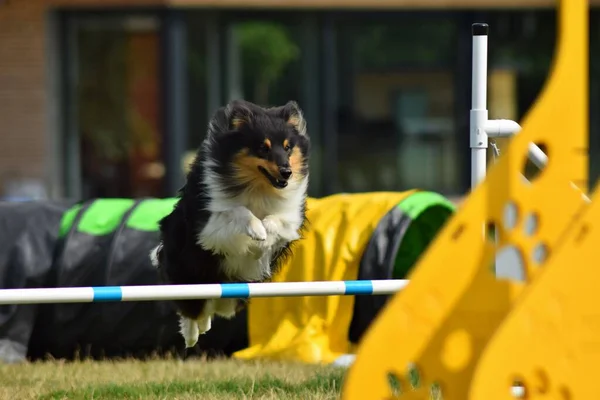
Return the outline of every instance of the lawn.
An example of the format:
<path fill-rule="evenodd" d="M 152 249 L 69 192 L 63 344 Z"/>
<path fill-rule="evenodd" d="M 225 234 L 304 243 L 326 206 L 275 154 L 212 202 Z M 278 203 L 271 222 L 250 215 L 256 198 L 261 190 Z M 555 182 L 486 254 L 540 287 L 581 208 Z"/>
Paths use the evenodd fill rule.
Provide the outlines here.
<path fill-rule="evenodd" d="M 0 366 L 0 400 L 16 400 L 37 399 L 41 400 L 68 399 L 161 399 L 177 400 L 200 399 L 204 400 L 247 399 L 290 399 L 315 400 L 338 399 L 345 370 L 337 367 L 274 362 L 245 362 L 234 360 L 213 360 L 189 359 L 183 362 L 175 359 L 161 359 L 144 362 L 134 360 L 112 361 L 79 361 L 73 362 L 51 361 Z"/>

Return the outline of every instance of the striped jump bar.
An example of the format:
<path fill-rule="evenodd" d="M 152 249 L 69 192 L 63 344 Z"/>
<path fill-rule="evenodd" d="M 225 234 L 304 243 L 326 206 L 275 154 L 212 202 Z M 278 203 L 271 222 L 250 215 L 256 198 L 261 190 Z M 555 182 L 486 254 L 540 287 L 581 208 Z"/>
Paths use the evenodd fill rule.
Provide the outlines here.
<path fill-rule="evenodd" d="M 0 305 L 58 303 L 121 302 L 202 299 L 276 297 L 351 295 L 384 295 L 396 293 L 406 286 L 409 280 L 355 280 L 349 281 L 278 282 L 262 283 L 241 283 L 190 285 L 156 285 L 134 286 L 78 287 L 42 288 L 16 289 L 0 289 Z"/>

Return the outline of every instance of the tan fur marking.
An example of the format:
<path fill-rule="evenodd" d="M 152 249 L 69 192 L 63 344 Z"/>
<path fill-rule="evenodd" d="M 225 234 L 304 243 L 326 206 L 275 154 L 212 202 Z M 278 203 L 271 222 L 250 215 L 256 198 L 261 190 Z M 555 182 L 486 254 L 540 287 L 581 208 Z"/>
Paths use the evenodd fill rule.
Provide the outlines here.
<path fill-rule="evenodd" d="M 300 119 L 298 115 L 294 114 L 293 115 L 292 114 L 288 120 L 288 123 L 297 128 L 299 128 L 298 127 L 300 123 Z"/>
<path fill-rule="evenodd" d="M 301 151 L 298 147 L 294 147 L 294 148 L 290 157 L 290 166 L 292 170 L 292 179 L 299 179 L 303 178 L 302 173 L 302 168 L 304 164 L 304 157 Z"/>
<path fill-rule="evenodd" d="M 283 143 L 283 146 L 284 148 L 288 146 L 289 144 L 289 140 L 287 139 L 285 139 Z"/>
<path fill-rule="evenodd" d="M 271 149 L 271 143 L 270 138 L 269 140 L 268 138 L 264 140 L 264 143 L 267 148 Z"/>
<path fill-rule="evenodd" d="M 233 118 L 231 122 L 232 126 L 234 129 L 238 129 L 248 122 L 248 121 L 242 118 Z"/>
<path fill-rule="evenodd" d="M 248 149 L 243 149 L 234 156 L 233 161 L 235 168 L 235 174 L 234 179 L 240 183 L 248 185 L 250 189 L 271 194 L 277 194 L 277 189 L 274 188 L 266 177 L 261 172 L 257 167 L 261 166 L 267 170 L 271 175 L 275 177 L 279 176 L 278 168 L 276 164 L 260 158 L 249 155 Z"/>

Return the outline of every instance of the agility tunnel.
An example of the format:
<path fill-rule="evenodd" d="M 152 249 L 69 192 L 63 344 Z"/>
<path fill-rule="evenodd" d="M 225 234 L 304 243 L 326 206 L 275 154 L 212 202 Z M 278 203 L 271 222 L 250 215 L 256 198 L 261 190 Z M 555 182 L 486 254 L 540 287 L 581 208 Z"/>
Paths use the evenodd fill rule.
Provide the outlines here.
<path fill-rule="evenodd" d="M 0 203 L 0 289 L 100 286 L 158 285 L 156 270 L 151 265 L 148 253 L 158 242 L 158 221 L 173 209 L 176 198 L 149 199 L 95 199 L 81 203 L 53 202 Z M 338 194 L 308 201 L 309 229 L 296 247 L 294 256 L 273 280 L 278 282 L 307 281 L 404 279 L 421 254 L 454 211 L 454 205 L 439 193 L 412 190 L 404 192 L 381 192 L 354 194 Z M 175 311 L 169 301 L 148 302 L 0 305 L 0 360 L 10 362 L 47 357 L 71 359 L 77 356 L 97 358 L 130 356 L 141 357 L 182 348 Z M 247 309 L 231 320 L 216 319 L 211 330 L 202 336 L 194 351 L 198 353 L 223 354 L 247 359 L 262 357 L 314 362 L 331 362 L 340 355 L 353 352 L 354 347 L 387 300 L 389 295 L 375 296 L 334 296 L 253 298 Z"/>

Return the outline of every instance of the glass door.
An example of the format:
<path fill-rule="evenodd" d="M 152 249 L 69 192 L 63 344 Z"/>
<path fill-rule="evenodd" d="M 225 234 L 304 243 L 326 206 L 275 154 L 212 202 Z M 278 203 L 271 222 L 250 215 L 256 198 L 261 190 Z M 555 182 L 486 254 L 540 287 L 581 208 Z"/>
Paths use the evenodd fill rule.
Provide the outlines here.
<path fill-rule="evenodd" d="M 403 11 L 386 13 L 342 13 L 336 16 L 335 25 L 336 32 L 338 133 L 336 162 L 337 174 L 333 191 L 354 192 L 407 190 L 415 187 L 447 193 L 455 192 L 460 180 L 459 154 L 456 150 L 460 135 L 456 128 L 454 112 L 455 85 L 453 72 L 455 61 L 457 26 L 455 14 L 440 14 Z"/>
<path fill-rule="evenodd" d="M 160 86 L 160 36 L 158 19 L 153 17 L 123 15 L 110 17 L 76 18 L 70 25 L 69 33 L 70 73 L 67 80 L 71 101 L 69 120 L 70 132 L 66 141 L 67 173 L 71 195 L 80 198 L 161 196 L 165 169 L 161 148 L 163 142 Z"/>

